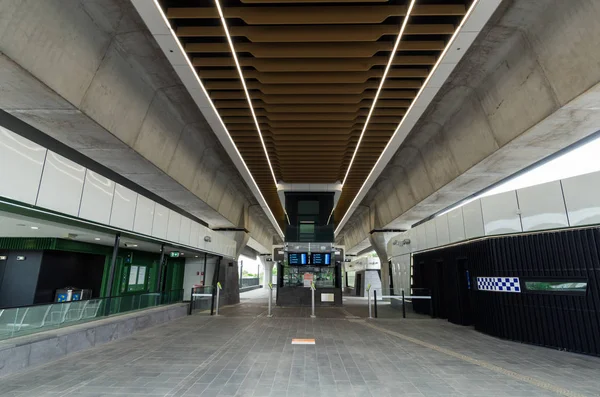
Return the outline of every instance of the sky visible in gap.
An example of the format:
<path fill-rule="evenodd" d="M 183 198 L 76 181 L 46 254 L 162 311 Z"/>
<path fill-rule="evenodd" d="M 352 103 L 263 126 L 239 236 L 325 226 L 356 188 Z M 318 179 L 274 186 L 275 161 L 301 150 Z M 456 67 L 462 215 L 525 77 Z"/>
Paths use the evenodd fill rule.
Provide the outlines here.
<path fill-rule="evenodd" d="M 512 178 L 485 192 L 448 209 L 437 215 L 438 216 L 445 214 L 454 209 L 459 208 L 479 198 L 533 186 L 554 181 L 594 172 L 600 171 L 600 136 L 586 144 L 567 152 L 560 156 L 516 177 Z"/>

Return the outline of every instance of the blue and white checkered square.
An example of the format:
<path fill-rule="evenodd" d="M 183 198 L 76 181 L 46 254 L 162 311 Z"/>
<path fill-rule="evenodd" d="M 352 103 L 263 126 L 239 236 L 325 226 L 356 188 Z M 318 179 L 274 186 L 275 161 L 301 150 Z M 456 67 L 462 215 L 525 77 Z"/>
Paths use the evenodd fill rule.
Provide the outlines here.
<path fill-rule="evenodd" d="M 521 293 L 519 278 L 515 277 L 477 277 L 477 286 L 478 290 L 487 291 L 508 292 Z"/>

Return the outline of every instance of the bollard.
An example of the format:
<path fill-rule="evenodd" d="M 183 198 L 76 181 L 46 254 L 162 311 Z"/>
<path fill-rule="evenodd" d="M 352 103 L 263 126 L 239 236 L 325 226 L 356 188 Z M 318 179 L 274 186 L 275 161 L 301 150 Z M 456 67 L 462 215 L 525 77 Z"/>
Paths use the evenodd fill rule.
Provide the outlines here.
<path fill-rule="evenodd" d="M 402 304 L 403 318 L 406 318 L 405 300 L 405 293 L 403 289 L 402 292 Z"/>
<path fill-rule="evenodd" d="M 268 313 L 267 317 L 271 318 L 272 316 L 272 293 L 273 287 L 272 283 L 268 283 L 269 291 L 268 311 Z"/>
<path fill-rule="evenodd" d="M 374 317 L 376 318 L 378 317 L 377 308 L 377 296 L 376 291 L 375 289 L 373 293 L 374 297 Z"/>
<path fill-rule="evenodd" d="M 194 288 L 192 288 L 191 291 L 189 307 L 188 315 L 192 315 L 194 299 Z"/>
<path fill-rule="evenodd" d="M 367 290 L 368 304 L 368 318 L 371 319 L 372 317 L 371 299 L 370 288 L 371 290 L 371 285 L 370 283 L 367 287 L 366 292 Z"/>
<path fill-rule="evenodd" d="M 313 318 L 315 318 L 316 317 L 315 312 L 315 287 L 314 282 L 311 282 L 311 286 L 312 304 L 311 313 L 312 313 L 310 317 Z"/>
<path fill-rule="evenodd" d="M 222 287 L 221 286 L 220 282 L 217 283 L 216 300 L 216 304 L 215 315 L 218 316 L 219 316 L 219 307 L 220 291 Z"/>

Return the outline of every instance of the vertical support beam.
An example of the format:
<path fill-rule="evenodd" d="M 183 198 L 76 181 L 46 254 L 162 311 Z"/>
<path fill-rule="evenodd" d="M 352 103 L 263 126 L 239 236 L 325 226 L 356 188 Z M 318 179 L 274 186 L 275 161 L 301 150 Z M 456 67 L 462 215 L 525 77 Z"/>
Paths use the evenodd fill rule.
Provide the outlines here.
<path fill-rule="evenodd" d="M 106 295 L 111 298 L 112 294 L 112 288 L 114 283 L 114 279 L 116 262 L 117 257 L 120 243 L 120 237 L 121 237 L 120 233 L 116 233 L 114 242 L 113 249 L 109 271 L 108 280 L 106 290 Z"/>
<path fill-rule="evenodd" d="M 374 317 L 376 318 L 378 317 L 377 306 L 377 295 L 376 290 L 373 291 L 374 299 Z"/>
<path fill-rule="evenodd" d="M 114 242 L 113 249 L 109 271 L 108 280 L 106 290 L 106 294 L 108 298 L 105 300 L 106 304 L 104 309 L 105 315 L 109 315 L 111 311 L 111 299 L 115 273 L 116 261 L 120 244 L 120 237 L 121 237 L 120 233 L 116 233 Z"/>
<path fill-rule="evenodd" d="M 315 290 L 316 290 L 314 282 L 311 282 L 311 316 L 309 317 L 314 318 L 316 317 L 315 312 Z"/>
<path fill-rule="evenodd" d="M 405 293 L 403 289 L 402 292 L 402 308 L 403 318 L 406 318 L 405 300 Z"/>
<path fill-rule="evenodd" d="M 160 289 L 162 284 L 162 276 L 163 266 L 164 260 L 165 246 L 163 243 L 161 246 L 161 250 L 159 263 L 158 268 L 158 273 L 156 279 L 156 284 L 155 288 L 156 292 L 161 293 Z"/>
<path fill-rule="evenodd" d="M 391 295 L 390 286 L 390 276 L 389 259 L 387 251 L 387 244 L 393 233 L 379 232 L 371 232 L 369 238 L 371 245 L 379 257 L 381 274 L 382 295 Z"/>
<path fill-rule="evenodd" d="M 207 253 L 205 253 L 204 258 L 204 266 L 202 282 L 203 287 L 206 287 L 206 281 L 207 263 Z"/>

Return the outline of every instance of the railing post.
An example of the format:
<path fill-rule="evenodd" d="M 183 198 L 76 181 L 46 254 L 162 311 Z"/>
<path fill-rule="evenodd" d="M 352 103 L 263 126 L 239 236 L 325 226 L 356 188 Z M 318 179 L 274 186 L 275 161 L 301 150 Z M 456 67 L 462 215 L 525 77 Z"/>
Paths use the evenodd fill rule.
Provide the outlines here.
<path fill-rule="evenodd" d="M 428 293 L 429 293 L 430 309 L 430 315 L 433 319 L 434 318 L 433 309 L 433 301 L 431 291 L 430 289 Z"/>
<path fill-rule="evenodd" d="M 376 290 L 373 291 L 374 299 L 374 317 L 376 318 L 378 317 L 377 308 L 377 297 Z"/>
<path fill-rule="evenodd" d="M 219 316 L 219 303 L 220 297 L 221 283 L 219 282 L 217 283 L 216 298 L 216 304 L 215 315 L 218 316 Z"/>
<path fill-rule="evenodd" d="M 161 246 L 160 254 L 161 252 L 157 271 L 155 289 L 159 294 L 159 303 L 162 299 L 161 290 L 163 265 L 165 257 L 165 246 L 163 243 Z"/>
<path fill-rule="evenodd" d="M 316 317 L 315 312 L 315 287 L 314 282 L 311 282 L 311 298 L 312 302 L 311 309 L 311 318 L 315 318 Z"/>
<path fill-rule="evenodd" d="M 268 283 L 269 291 L 268 309 L 268 313 L 267 317 L 271 318 L 272 316 L 272 294 L 273 286 L 271 282 Z"/>
<path fill-rule="evenodd" d="M 371 299 L 370 288 L 371 290 L 371 284 L 368 284 L 366 291 L 367 291 L 368 303 L 368 318 L 371 319 L 372 317 Z"/>
<path fill-rule="evenodd" d="M 405 293 L 403 289 L 402 292 L 402 304 L 403 318 L 406 318 L 405 300 Z"/>
<path fill-rule="evenodd" d="M 190 301 L 188 315 L 192 315 L 194 299 L 194 289 L 193 286 L 191 290 Z"/>

